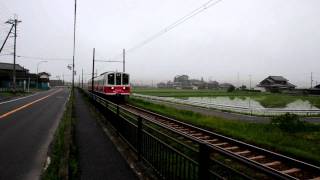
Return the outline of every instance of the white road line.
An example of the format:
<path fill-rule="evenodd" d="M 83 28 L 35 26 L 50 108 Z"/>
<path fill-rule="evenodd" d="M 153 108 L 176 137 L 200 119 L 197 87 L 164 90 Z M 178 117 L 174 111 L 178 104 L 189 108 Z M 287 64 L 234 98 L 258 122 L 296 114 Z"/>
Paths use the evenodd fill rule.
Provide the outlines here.
<path fill-rule="evenodd" d="M 3 102 L 0 102 L 0 106 L 2 104 L 4 104 L 16 101 L 27 98 L 34 96 L 40 93 L 41 92 L 37 92 L 37 93 L 27 96 L 26 96 L 19 98 L 7 101 Z"/>

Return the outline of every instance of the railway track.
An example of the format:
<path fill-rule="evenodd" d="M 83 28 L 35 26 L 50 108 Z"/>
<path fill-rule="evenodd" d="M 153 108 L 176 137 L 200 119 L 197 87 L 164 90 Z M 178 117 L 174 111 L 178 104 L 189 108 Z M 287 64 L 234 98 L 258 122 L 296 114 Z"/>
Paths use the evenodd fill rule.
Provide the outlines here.
<path fill-rule="evenodd" d="M 159 124 L 167 128 L 175 131 L 181 134 L 181 135 L 191 137 L 197 141 L 208 144 L 215 152 L 220 152 L 246 164 L 252 166 L 269 175 L 275 178 L 290 179 L 301 179 L 320 180 L 320 167 L 292 158 L 280 154 L 237 140 L 197 127 L 191 125 L 183 122 L 154 113 L 150 111 L 127 104 L 124 104 L 120 107 L 145 119 L 154 123 Z M 214 158 L 214 154 L 212 153 L 211 157 Z"/>

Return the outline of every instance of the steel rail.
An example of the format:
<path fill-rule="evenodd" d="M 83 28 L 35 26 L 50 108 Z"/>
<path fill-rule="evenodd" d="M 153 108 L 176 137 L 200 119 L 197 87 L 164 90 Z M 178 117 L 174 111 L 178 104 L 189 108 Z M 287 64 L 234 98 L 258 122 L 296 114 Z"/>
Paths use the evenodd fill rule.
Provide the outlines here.
<path fill-rule="evenodd" d="M 237 145 L 247 149 L 251 150 L 251 152 L 258 152 L 263 155 L 270 156 L 277 160 L 281 160 L 281 162 L 287 162 L 291 166 L 293 165 L 303 170 L 307 170 L 312 171 L 312 174 L 316 173 L 320 178 L 320 167 L 292 158 L 284 155 L 267 150 L 247 143 L 213 132 L 179 121 L 147 110 L 141 108 L 126 104 L 125 106 L 135 109 L 142 112 L 147 113 L 152 115 L 175 123 L 183 126 L 206 134 L 212 136 L 219 138 L 233 145 Z M 280 171 L 269 167 L 245 157 L 224 149 L 221 147 L 213 145 L 208 143 L 209 146 L 218 151 L 222 153 L 232 157 L 245 163 L 251 166 L 253 166 L 265 172 L 274 176 L 283 178 L 284 179 L 299 179 L 295 177 L 288 174 L 283 173 Z M 207 143 L 206 141 L 183 132 L 182 132 L 185 136 L 189 136 L 196 141 L 201 141 Z M 127 109 L 123 105 L 122 108 Z"/>

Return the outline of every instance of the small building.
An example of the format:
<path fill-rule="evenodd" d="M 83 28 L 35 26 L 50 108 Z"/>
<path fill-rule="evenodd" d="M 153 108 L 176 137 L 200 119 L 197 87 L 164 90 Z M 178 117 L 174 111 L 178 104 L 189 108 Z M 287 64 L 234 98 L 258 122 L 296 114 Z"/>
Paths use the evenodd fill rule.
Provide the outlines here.
<path fill-rule="evenodd" d="M 28 69 L 27 69 L 23 67 L 18 64 L 15 64 L 16 76 L 16 89 L 19 90 L 26 90 L 27 87 L 33 88 L 36 87 L 37 74 L 30 74 Z M 13 73 L 14 65 L 10 63 L 0 63 L 0 88 L 5 89 L 9 89 L 13 87 Z"/>
<path fill-rule="evenodd" d="M 178 88 L 187 89 L 192 89 L 192 87 L 189 80 L 189 76 L 187 75 L 178 75 L 174 77 L 174 87 L 180 89 Z"/>
<path fill-rule="evenodd" d="M 296 86 L 290 83 L 289 82 L 288 80 L 281 76 L 270 76 L 266 78 L 257 85 L 257 87 L 260 87 L 265 88 L 266 91 L 273 92 L 280 92 L 284 90 L 293 90 Z"/>
<path fill-rule="evenodd" d="M 219 83 L 216 81 L 209 81 L 207 84 L 207 88 L 210 89 L 218 89 L 219 87 Z"/>
<path fill-rule="evenodd" d="M 50 74 L 45 72 L 40 72 L 42 73 L 38 73 L 39 80 L 38 81 L 38 88 L 43 89 L 50 89 L 50 85 L 49 81 L 50 83 L 49 77 L 51 76 Z"/>
<path fill-rule="evenodd" d="M 167 84 L 163 82 L 161 82 L 157 84 L 157 88 L 167 88 Z"/>
<path fill-rule="evenodd" d="M 320 84 L 317 85 L 312 88 L 306 90 L 309 94 L 318 95 L 320 95 Z"/>

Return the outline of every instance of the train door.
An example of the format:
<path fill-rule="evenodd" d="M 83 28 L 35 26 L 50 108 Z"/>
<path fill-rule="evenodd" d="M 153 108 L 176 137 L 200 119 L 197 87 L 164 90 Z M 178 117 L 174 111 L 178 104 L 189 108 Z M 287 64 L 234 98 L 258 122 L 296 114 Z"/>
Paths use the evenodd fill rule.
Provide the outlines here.
<path fill-rule="evenodd" d="M 121 85 L 122 81 L 121 83 L 122 79 L 121 81 L 122 77 L 121 79 L 121 73 L 116 73 L 116 85 Z"/>

